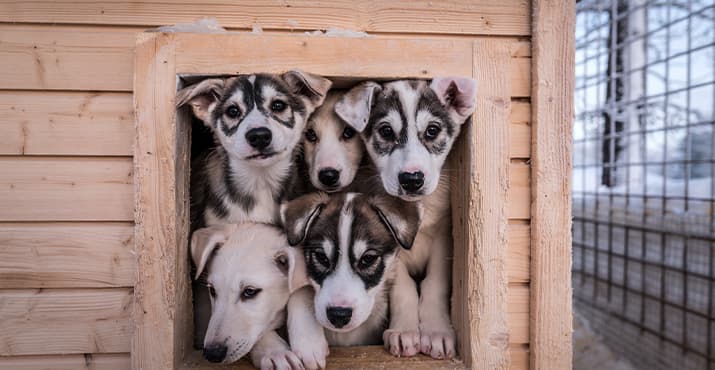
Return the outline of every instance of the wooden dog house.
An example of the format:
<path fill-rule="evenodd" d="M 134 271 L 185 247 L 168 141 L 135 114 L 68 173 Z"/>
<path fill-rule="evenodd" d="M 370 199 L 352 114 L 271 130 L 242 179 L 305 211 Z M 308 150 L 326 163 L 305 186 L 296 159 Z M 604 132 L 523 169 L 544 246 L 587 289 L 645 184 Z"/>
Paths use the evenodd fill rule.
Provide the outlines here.
<path fill-rule="evenodd" d="M 0 105 L 5 113 L 0 141 L 0 289 L 0 368 L 134 369 L 201 368 L 205 365 L 190 348 L 191 328 L 187 255 L 189 118 L 174 109 L 176 87 L 185 76 L 283 71 L 298 68 L 340 80 L 376 78 L 427 78 L 440 75 L 471 76 L 478 80 L 477 110 L 454 148 L 453 233 L 455 241 L 452 314 L 459 341 L 459 361 L 436 361 L 421 357 L 397 359 L 376 347 L 333 350 L 328 365 L 333 368 L 389 368 L 562 369 L 571 368 L 570 193 L 574 2 L 566 1 L 487 0 L 462 2 L 256 2 L 171 3 L 150 1 L 125 4 L 106 2 L 5 1 L 0 4 L 0 59 L 7 65 L 0 73 Z M 242 32 L 222 34 L 140 33 L 148 26 L 190 21 L 200 16 L 216 16 L 223 26 Z M 370 38 L 347 38 L 304 35 L 302 31 L 331 27 L 366 30 Z M 267 31 L 257 35 L 244 32 L 256 23 Z"/>

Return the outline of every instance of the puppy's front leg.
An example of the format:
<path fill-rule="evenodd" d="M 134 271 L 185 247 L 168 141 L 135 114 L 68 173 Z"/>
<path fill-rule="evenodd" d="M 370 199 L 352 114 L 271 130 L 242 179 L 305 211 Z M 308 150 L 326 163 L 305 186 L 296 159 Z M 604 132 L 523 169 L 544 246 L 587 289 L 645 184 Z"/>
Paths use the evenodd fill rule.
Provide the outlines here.
<path fill-rule="evenodd" d="M 419 313 L 421 344 L 421 352 L 435 358 L 452 358 L 455 354 L 455 335 L 449 313 L 449 300 L 451 269 L 451 242 L 449 234 L 449 227 L 439 228 L 438 234 L 434 237 L 427 266 L 427 274 L 421 284 L 421 290 L 419 306 Z"/>
<path fill-rule="evenodd" d="M 271 330 L 262 336 L 256 343 L 251 351 L 251 359 L 254 366 L 264 370 L 296 370 L 303 369 L 301 361 L 290 349 L 288 345 L 276 332 Z"/>
<path fill-rule="evenodd" d="M 292 293 L 288 302 L 288 317 L 287 324 L 290 344 L 293 351 L 302 361 L 304 366 L 309 369 L 325 368 L 326 364 L 326 358 L 329 353 L 328 345 L 323 328 L 315 317 L 313 296 L 314 294 L 313 288 L 308 285 Z"/>
<path fill-rule="evenodd" d="M 390 292 L 390 322 L 389 329 L 384 332 L 383 337 L 384 344 L 390 353 L 396 356 L 415 356 L 420 350 L 419 320 L 417 308 L 418 306 L 418 297 L 417 288 L 415 282 L 410 275 L 404 263 L 399 259 L 395 262 L 396 276 Z"/>

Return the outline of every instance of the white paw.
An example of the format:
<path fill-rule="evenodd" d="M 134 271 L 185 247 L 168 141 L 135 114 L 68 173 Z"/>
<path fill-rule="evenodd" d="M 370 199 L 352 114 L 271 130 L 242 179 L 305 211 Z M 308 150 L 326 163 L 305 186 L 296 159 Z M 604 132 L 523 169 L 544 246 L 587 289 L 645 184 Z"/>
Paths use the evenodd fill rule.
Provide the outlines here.
<path fill-rule="evenodd" d="M 307 369 L 313 370 L 314 369 L 322 369 L 326 367 L 326 358 L 329 354 L 329 349 L 328 344 L 324 337 L 320 338 L 316 337 L 317 338 L 305 339 L 301 340 L 291 346 L 293 351 L 302 362 L 303 366 Z"/>
<path fill-rule="evenodd" d="M 293 352 L 289 350 L 279 350 L 270 353 L 262 358 L 260 364 L 261 370 L 300 370 L 304 368 L 298 356 Z"/>
<path fill-rule="evenodd" d="M 421 330 L 420 335 L 420 351 L 424 354 L 436 359 L 452 358 L 456 356 L 455 343 L 455 335 L 454 331 L 451 327 L 445 330 Z"/>
<path fill-rule="evenodd" d="M 386 349 L 393 355 L 399 357 L 407 357 L 416 355 L 420 350 L 420 333 L 416 330 L 403 331 L 395 329 L 388 329 L 383 334 L 383 341 Z"/>

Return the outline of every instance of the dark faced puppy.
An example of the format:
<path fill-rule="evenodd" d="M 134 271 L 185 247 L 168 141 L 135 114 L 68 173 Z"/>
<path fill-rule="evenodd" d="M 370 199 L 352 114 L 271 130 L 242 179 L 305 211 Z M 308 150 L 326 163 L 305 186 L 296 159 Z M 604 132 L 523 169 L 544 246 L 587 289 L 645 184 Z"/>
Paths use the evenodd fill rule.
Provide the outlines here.
<path fill-rule="evenodd" d="M 291 276 L 292 286 L 310 285 L 315 293 L 300 305 L 289 304 L 289 334 L 296 354 L 303 359 L 321 352 L 319 346 L 326 341 L 332 345 L 356 345 L 379 344 L 386 324 L 388 304 L 387 293 L 393 270 L 396 255 L 400 247 L 409 248 L 412 244 L 419 227 L 422 211 L 420 203 L 402 201 L 393 197 L 346 193 L 329 196 L 323 193 L 314 193 L 299 198 L 281 206 L 281 216 L 290 244 L 303 246 L 306 276 Z M 311 327 L 312 322 L 327 329 L 324 333 Z M 302 315 L 295 310 L 305 311 L 308 315 Z"/>

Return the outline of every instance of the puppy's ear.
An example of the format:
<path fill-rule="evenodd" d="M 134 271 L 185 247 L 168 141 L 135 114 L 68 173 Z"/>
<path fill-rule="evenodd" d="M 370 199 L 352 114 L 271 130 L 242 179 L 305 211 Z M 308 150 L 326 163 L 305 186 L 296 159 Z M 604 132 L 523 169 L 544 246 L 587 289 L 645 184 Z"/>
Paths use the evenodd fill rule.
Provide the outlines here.
<path fill-rule="evenodd" d="M 371 206 L 387 229 L 398 243 L 405 249 L 410 249 L 415 239 L 420 226 L 423 213 L 423 208 L 421 202 L 407 202 L 395 197 L 385 196 L 375 196 L 370 199 Z"/>
<path fill-rule="evenodd" d="M 210 127 L 210 114 L 213 110 L 220 99 L 222 95 L 227 82 L 225 79 L 215 78 L 210 78 L 193 85 L 187 87 L 181 90 L 177 94 L 176 105 L 178 109 L 188 103 L 191 107 L 194 115 Z"/>
<path fill-rule="evenodd" d="M 281 221 L 287 236 L 288 242 L 292 246 L 296 246 L 302 243 L 305 239 L 311 227 L 320 214 L 328 199 L 327 194 L 318 192 L 305 195 L 288 202 L 281 205 L 280 210 Z"/>
<path fill-rule="evenodd" d="M 434 78 L 429 86 L 436 94 L 442 103 L 448 110 L 452 119 L 458 124 L 462 124 L 472 115 L 475 109 L 476 99 L 477 84 L 474 79 L 458 77 L 446 77 L 442 78 Z"/>
<path fill-rule="evenodd" d="M 288 279 L 289 294 L 309 284 L 307 272 L 302 248 L 285 248 L 278 252 L 275 257 L 274 260 L 278 267 L 286 276 Z"/>
<path fill-rule="evenodd" d="M 337 101 L 334 108 L 337 115 L 348 124 L 353 127 L 356 131 L 361 132 L 365 129 L 369 120 L 370 113 L 375 95 L 381 91 L 382 87 L 377 83 L 370 81 L 365 81 L 352 88 L 341 98 Z"/>
<path fill-rule="evenodd" d="M 228 224 L 226 225 L 218 225 L 199 229 L 193 232 L 191 239 L 190 251 L 192 259 L 196 268 L 196 274 L 194 278 L 198 279 L 215 251 L 225 243 L 235 228 L 235 224 Z"/>
<path fill-rule="evenodd" d="M 309 113 L 322 104 L 333 82 L 324 77 L 298 70 L 291 70 L 282 75 L 283 80 L 285 81 L 292 90 L 292 92 L 302 97 L 309 105 Z"/>

